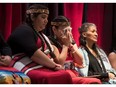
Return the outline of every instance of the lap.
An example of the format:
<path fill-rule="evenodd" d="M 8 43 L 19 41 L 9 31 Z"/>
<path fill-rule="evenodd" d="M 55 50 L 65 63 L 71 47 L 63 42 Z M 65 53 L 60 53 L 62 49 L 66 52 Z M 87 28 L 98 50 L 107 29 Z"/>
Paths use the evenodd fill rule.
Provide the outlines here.
<path fill-rule="evenodd" d="M 101 81 L 99 79 L 95 78 L 91 78 L 79 77 L 75 77 L 77 78 L 73 78 L 73 83 L 76 84 L 101 84 Z"/>
<path fill-rule="evenodd" d="M 42 84 L 71 84 L 72 83 L 72 79 L 68 72 L 67 72 L 64 70 L 55 71 L 45 68 L 42 68 L 38 69 L 32 70 L 27 73 L 27 75 L 31 78 L 32 84 L 34 83 L 35 84 L 39 84 L 37 83 Z"/>

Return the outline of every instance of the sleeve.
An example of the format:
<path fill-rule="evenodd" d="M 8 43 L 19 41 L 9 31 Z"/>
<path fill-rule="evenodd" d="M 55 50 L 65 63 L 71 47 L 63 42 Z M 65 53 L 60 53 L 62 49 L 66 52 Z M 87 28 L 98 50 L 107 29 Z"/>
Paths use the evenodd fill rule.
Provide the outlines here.
<path fill-rule="evenodd" d="M 116 75 L 116 70 L 112 68 L 112 67 L 106 54 L 101 48 L 100 50 L 98 50 L 99 53 L 102 59 L 104 64 L 107 71 L 107 72 L 114 73 L 112 74 Z"/>
<path fill-rule="evenodd" d="M 27 56 L 31 57 L 38 48 L 36 45 L 36 40 L 34 36 L 33 30 L 29 27 L 23 27 L 25 26 L 17 28 L 17 30 L 13 32 L 11 36 L 8 41 L 8 42 L 12 48 L 12 51 L 14 49 L 15 50 L 19 50 L 16 52 L 21 52 L 26 53 Z"/>
<path fill-rule="evenodd" d="M 83 48 L 79 47 L 79 50 L 81 54 L 82 52 L 83 60 L 83 66 L 85 67 L 80 68 L 76 68 L 76 69 L 80 74 L 82 76 L 88 76 L 88 72 L 89 62 L 87 55 L 87 53 Z"/>
<path fill-rule="evenodd" d="M 5 41 L 2 35 L 0 33 L 0 51 L 1 55 L 7 55 L 12 56 L 12 54 L 11 49 Z"/>

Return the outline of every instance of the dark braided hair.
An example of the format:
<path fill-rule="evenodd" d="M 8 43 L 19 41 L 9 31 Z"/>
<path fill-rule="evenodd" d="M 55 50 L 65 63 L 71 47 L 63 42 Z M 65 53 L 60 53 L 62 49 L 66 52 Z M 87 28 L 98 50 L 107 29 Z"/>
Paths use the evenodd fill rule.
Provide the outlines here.
<path fill-rule="evenodd" d="M 87 32 L 89 27 L 92 26 L 97 26 L 93 23 L 83 23 L 81 27 L 78 28 L 79 34 L 80 32 L 79 42 L 81 46 L 85 46 L 86 44 L 86 39 L 82 34 L 83 32 Z"/>
<path fill-rule="evenodd" d="M 86 39 L 83 35 L 82 36 L 83 32 L 87 32 L 89 27 L 93 26 L 97 26 L 93 23 L 83 23 L 81 27 L 78 28 L 78 30 L 80 34 L 79 41 L 80 45 L 86 48 L 87 48 L 86 45 Z M 99 55 L 97 50 L 96 47 L 100 48 L 95 44 L 93 44 L 92 49 L 97 53 L 95 54 Z"/>
<path fill-rule="evenodd" d="M 64 16 L 60 15 L 62 16 L 58 16 L 54 18 L 51 22 L 57 22 L 55 23 L 62 22 L 68 22 L 66 23 L 70 22 L 69 19 Z M 53 25 L 51 23 L 51 32 L 50 37 L 53 37 L 54 35 L 53 30 L 52 32 L 52 28 L 53 26 L 57 29 L 60 28 L 58 27 L 62 25 Z M 64 26 L 69 26 L 70 24 L 66 25 Z"/>
<path fill-rule="evenodd" d="M 82 36 L 83 32 L 87 32 L 89 27 L 94 26 L 96 27 L 97 26 L 93 23 L 83 23 L 85 24 L 81 24 L 83 25 L 78 29 L 80 34 L 79 41 L 80 45 L 84 47 L 86 51 L 90 53 L 90 52 L 87 46 L 86 45 L 86 39 L 83 35 Z M 103 70 L 103 72 L 106 72 L 105 65 L 104 67 L 103 60 L 102 60 L 100 55 L 98 51 L 99 49 L 100 52 L 100 49 L 95 42 L 92 47 L 92 48 L 95 52 L 97 55 L 97 56 L 100 60 Z M 92 56 L 88 55 L 89 58 Z M 98 48 L 98 50 L 96 49 Z"/>
<path fill-rule="evenodd" d="M 49 50 L 50 50 L 50 54 L 52 58 L 55 58 L 56 57 L 55 54 L 52 52 L 51 48 L 48 42 L 46 41 L 46 39 L 43 37 L 43 35 L 42 35 L 42 31 L 40 31 L 38 32 L 34 29 L 34 27 L 33 27 L 33 21 L 31 20 L 31 14 L 26 14 L 26 22 L 30 27 L 32 27 L 33 30 L 34 30 L 34 32 L 41 40 L 42 41 L 42 48 L 44 48 L 44 41 L 43 40 L 45 40 L 45 42 L 47 44 Z M 26 10 L 29 10 L 29 9 L 49 9 L 47 7 L 40 4 L 35 4 L 29 7 L 29 9 Z M 33 13 L 33 17 L 36 18 L 38 15 L 42 13 Z M 38 33 L 40 33 L 38 34 Z M 41 36 L 40 36 L 41 35 Z M 41 37 L 42 36 L 42 37 Z M 43 50 L 42 51 L 43 51 Z"/>
<path fill-rule="evenodd" d="M 66 17 L 61 15 L 56 17 L 50 22 L 53 23 L 54 22 L 56 24 L 51 24 L 51 27 L 53 27 L 53 26 L 57 29 L 59 29 L 59 27 L 64 26 L 70 26 L 71 25 L 70 20 Z M 56 39 L 57 38 L 54 38 L 54 33 L 53 32 L 52 30 L 51 33 L 52 33 L 50 37 L 51 37 L 55 39 L 53 39 L 51 40 L 56 40 L 56 41 L 51 41 L 55 43 L 56 43 L 57 46 L 60 47 L 59 43 L 55 42 L 58 41 Z M 75 44 L 75 42 L 76 41 L 72 40 L 72 43 Z M 59 24 L 58 25 L 58 23 L 59 23 Z"/>
<path fill-rule="evenodd" d="M 41 40 L 42 42 L 42 49 L 43 47 L 42 52 L 44 48 L 44 42 L 42 38 L 39 36 L 41 35 L 38 35 L 36 30 L 34 29 L 33 22 L 31 18 L 31 16 L 32 14 L 34 18 L 37 18 L 38 15 L 42 13 L 37 12 L 39 13 L 34 13 L 30 14 L 32 13 L 28 14 L 26 12 L 26 24 L 30 26 L 33 30 L 36 36 L 38 36 Z M 45 6 L 40 4 L 34 4 L 30 6 L 27 10 L 34 9 L 49 9 Z M 42 32 L 41 30 L 40 32 Z"/>

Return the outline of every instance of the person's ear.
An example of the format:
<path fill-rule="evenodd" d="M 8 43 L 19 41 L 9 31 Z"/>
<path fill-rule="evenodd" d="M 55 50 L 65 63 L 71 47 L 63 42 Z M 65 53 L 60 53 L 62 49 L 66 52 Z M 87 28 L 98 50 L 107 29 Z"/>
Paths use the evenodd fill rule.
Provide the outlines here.
<path fill-rule="evenodd" d="M 56 29 L 55 26 L 52 26 L 52 30 L 54 34 L 56 33 Z"/>
<path fill-rule="evenodd" d="M 30 16 L 32 21 L 34 21 L 34 15 L 32 13 Z"/>
<path fill-rule="evenodd" d="M 83 37 L 86 37 L 86 32 L 84 32 L 82 33 Z"/>

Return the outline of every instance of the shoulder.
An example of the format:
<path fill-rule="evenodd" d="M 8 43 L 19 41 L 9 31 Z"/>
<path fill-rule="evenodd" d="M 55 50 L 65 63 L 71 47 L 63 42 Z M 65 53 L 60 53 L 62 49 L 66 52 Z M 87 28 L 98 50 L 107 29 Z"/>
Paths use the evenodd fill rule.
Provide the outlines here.
<path fill-rule="evenodd" d="M 32 38 L 34 38 L 34 34 L 32 29 L 30 29 L 32 28 L 24 24 L 23 24 L 19 26 L 12 32 L 13 33 L 9 36 L 8 41 L 9 42 L 10 41 L 14 41 L 12 42 L 16 41 L 29 40 Z"/>
<path fill-rule="evenodd" d="M 32 28 L 27 25 L 23 24 L 21 25 L 20 25 L 13 31 L 11 35 L 14 36 L 26 36 L 27 34 L 27 36 L 33 33 L 33 32 Z"/>
<path fill-rule="evenodd" d="M 83 46 L 79 46 L 78 49 L 82 54 L 87 56 L 88 54 L 84 47 Z"/>
<path fill-rule="evenodd" d="M 111 52 L 110 54 L 109 52 L 109 57 L 112 56 L 116 56 L 116 53 L 115 52 Z"/>
<path fill-rule="evenodd" d="M 17 27 L 16 28 L 14 31 L 15 32 L 19 32 L 24 31 L 22 32 L 26 31 L 28 32 L 33 30 L 32 29 L 30 26 L 29 26 L 25 24 L 21 24 L 23 25 L 20 25 Z"/>

